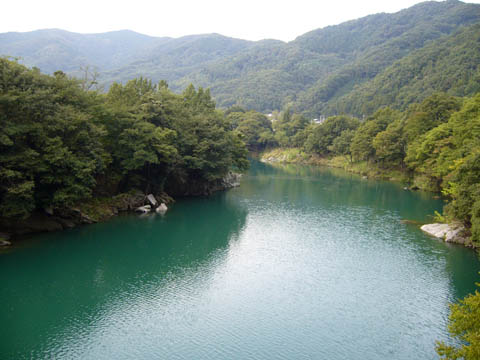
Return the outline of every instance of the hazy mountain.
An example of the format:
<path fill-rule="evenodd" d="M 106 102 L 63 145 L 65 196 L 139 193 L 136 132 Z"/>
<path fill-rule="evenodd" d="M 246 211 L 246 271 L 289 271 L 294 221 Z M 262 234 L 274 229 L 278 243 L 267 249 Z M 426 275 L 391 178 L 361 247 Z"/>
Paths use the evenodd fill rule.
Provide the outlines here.
<path fill-rule="evenodd" d="M 155 47 L 144 57 L 126 66 L 105 73 L 104 78 L 106 82 L 118 81 L 122 82 L 137 77 L 141 76 L 149 78 L 155 81 L 166 80 L 170 82 L 178 79 L 190 73 L 194 72 L 211 63 L 225 58 L 246 50 L 255 45 L 255 42 L 231 38 L 216 34 L 205 34 L 203 35 L 193 35 L 165 41 Z"/>
<path fill-rule="evenodd" d="M 128 30 L 117 31 L 97 34 L 79 34 L 57 29 L 48 29 L 22 33 L 13 32 L 0 34 L 0 54 L 9 56 L 20 57 L 20 62 L 28 66 L 36 66 L 44 72 L 51 73 L 57 70 L 68 72 L 76 71 L 82 66 L 89 65 L 93 67 L 97 67 L 99 71 L 103 71 L 122 66 L 148 55 L 151 49 L 171 39 L 169 38 L 155 38 Z"/>
<path fill-rule="evenodd" d="M 331 104 L 360 84 L 373 78 L 395 62 L 432 41 L 451 34 L 460 28 L 480 21 L 480 5 L 466 4 L 459 1 L 448 1 L 444 2 L 425 2 L 394 14 L 378 14 L 313 31 L 303 35 L 288 44 L 256 47 L 210 65 L 188 75 L 177 83 L 183 86 L 189 82 L 210 87 L 219 105 L 228 106 L 237 103 L 246 107 L 262 111 L 277 109 L 289 104 L 314 116 L 336 113 Z"/>
<path fill-rule="evenodd" d="M 236 104 L 261 111 L 269 111 L 290 105 L 313 116 L 343 112 L 356 114 L 369 112 L 391 98 L 399 108 L 410 101 L 407 96 L 397 96 L 405 86 L 421 94 L 419 81 L 438 90 L 449 90 L 448 85 L 465 95 L 474 89 L 474 85 L 458 85 L 457 77 L 448 81 L 426 81 L 425 77 L 430 78 L 439 77 L 438 70 L 458 77 L 465 73 L 474 74 L 477 68 L 466 58 L 461 61 L 450 52 L 447 57 L 453 61 L 451 70 L 442 59 L 448 52 L 445 46 L 456 50 L 455 44 L 469 47 L 469 57 L 477 59 L 475 42 L 467 45 L 468 36 L 476 36 L 478 28 L 464 33 L 466 27 L 480 22 L 480 5 L 449 0 L 442 2 L 425 2 L 393 14 L 378 14 L 309 32 L 288 43 L 275 40 L 251 41 L 230 38 L 217 34 L 194 35 L 176 39 L 151 37 L 128 31 L 81 35 L 60 30 L 43 30 L 26 33 L 12 33 L 0 34 L 0 54 L 20 56 L 26 65 L 39 67 L 42 71 L 51 72 L 59 69 L 71 73 L 86 65 L 96 66 L 101 74 L 100 80 L 108 84 L 114 81 L 122 82 L 141 76 L 157 81 L 166 79 L 173 90 L 181 90 L 191 83 L 197 86 L 209 87 L 218 104 L 225 107 Z M 432 64 L 422 81 L 416 73 L 400 76 L 402 72 L 420 71 L 425 75 L 426 67 L 417 69 L 412 65 L 421 59 L 428 59 Z M 385 101 L 376 99 L 380 94 L 380 89 Z M 435 51 L 441 47 L 445 51 Z"/>

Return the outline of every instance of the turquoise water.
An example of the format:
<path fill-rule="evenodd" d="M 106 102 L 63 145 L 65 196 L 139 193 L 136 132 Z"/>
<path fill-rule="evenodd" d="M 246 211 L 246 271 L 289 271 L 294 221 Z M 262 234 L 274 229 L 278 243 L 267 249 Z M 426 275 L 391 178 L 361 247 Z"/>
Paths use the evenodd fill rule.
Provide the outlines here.
<path fill-rule="evenodd" d="M 406 191 L 392 183 L 370 181 L 338 171 L 298 166 L 277 168 L 254 162 L 241 187 L 208 198 L 179 200 L 164 216 L 122 216 L 104 223 L 86 226 L 67 231 L 34 236 L 0 256 L 0 359 L 435 359 L 434 340 L 447 340 L 446 325 L 449 303 L 473 291 L 475 281 L 479 281 L 480 262 L 471 250 L 443 243 L 422 233 L 417 226 L 402 223 L 402 219 L 428 221 L 428 215 L 442 208 L 442 201 L 425 194 Z"/>

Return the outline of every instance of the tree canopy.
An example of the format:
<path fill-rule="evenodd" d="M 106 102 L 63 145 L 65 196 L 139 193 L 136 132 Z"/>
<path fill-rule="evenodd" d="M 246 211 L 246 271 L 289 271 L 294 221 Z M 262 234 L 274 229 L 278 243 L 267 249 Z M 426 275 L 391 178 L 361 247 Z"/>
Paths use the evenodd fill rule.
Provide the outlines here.
<path fill-rule="evenodd" d="M 112 194 L 135 187 L 147 191 L 162 191 L 169 182 L 213 182 L 222 178 L 232 169 L 244 170 L 248 167 L 246 147 L 238 133 L 232 130 L 232 124 L 216 107 L 208 89 L 189 87 L 181 94 L 172 93 L 164 81 L 157 84 L 142 78 L 132 80 L 124 84 L 113 84 L 107 94 L 86 90 L 80 81 L 57 71 L 54 76 L 43 75 L 36 69 L 31 70 L 15 62 L 1 58 L 0 66 L 0 217 L 27 217 L 33 210 L 49 207 L 65 207 L 93 196 L 97 193 Z"/>

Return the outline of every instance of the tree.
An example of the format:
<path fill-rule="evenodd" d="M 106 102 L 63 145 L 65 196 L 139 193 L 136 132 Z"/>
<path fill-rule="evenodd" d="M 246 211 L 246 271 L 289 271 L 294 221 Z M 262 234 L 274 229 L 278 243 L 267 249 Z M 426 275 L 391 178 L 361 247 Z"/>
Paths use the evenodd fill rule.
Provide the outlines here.
<path fill-rule="evenodd" d="M 378 111 L 370 118 L 358 128 L 352 141 L 351 147 L 351 151 L 354 159 L 359 160 L 370 160 L 375 158 L 375 148 L 373 144 L 373 140 L 377 134 L 385 130 L 390 123 L 400 118 L 401 114 L 397 111 L 389 108 L 385 108 Z"/>
<path fill-rule="evenodd" d="M 402 136 L 403 134 L 403 122 L 400 120 L 396 120 L 387 127 L 385 131 L 378 133 L 373 140 L 372 144 L 375 150 L 376 158 L 385 166 L 399 166 L 403 164 L 403 159 L 405 155 L 405 143 Z"/>
<path fill-rule="evenodd" d="M 480 292 L 476 289 L 474 294 L 469 295 L 458 303 L 450 305 L 450 309 L 449 324 L 448 329 L 451 336 L 459 341 L 460 345 L 447 345 L 443 342 L 437 342 L 436 349 L 439 356 L 446 360 L 455 360 L 459 359 L 470 360 L 475 360 L 480 359 Z M 476 286 L 480 286 L 478 282 Z"/>
<path fill-rule="evenodd" d="M 350 148 L 351 143 L 355 134 L 355 130 L 350 129 L 348 130 L 344 130 L 338 137 L 334 139 L 332 145 L 330 149 L 334 154 L 348 156 L 350 162 L 354 161 L 353 160 Z"/>
<path fill-rule="evenodd" d="M 328 118 L 321 124 L 313 127 L 305 143 L 305 149 L 309 152 L 314 152 L 320 154 L 327 154 L 331 151 L 331 147 L 335 139 L 340 136 L 343 131 L 356 129 L 360 124 L 359 120 L 355 118 L 344 116 L 334 116 Z"/>
<path fill-rule="evenodd" d="M 421 104 L 417 104 L 409 109 L 410 116 L 407 117 L 404 128 L 405 140 L 410 143 L 420 136 L 437 126 L 448 121 L 452 113 L 460 109 L 460 102 L 455 98 L 443 93 L 435 93 L 424 100 Z"/>

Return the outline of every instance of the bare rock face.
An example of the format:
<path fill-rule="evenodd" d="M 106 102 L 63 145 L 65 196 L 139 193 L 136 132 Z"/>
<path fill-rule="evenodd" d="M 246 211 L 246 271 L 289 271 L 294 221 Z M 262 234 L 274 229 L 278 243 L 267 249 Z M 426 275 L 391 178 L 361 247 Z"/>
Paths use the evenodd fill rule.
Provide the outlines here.
<path fill-rule="evenodd" d="M 463 225 L 459 224 L 448 224 L 436 223 L 434 224 L 427 224 L 422 226 L 421 230 L 431 235 L 442 239 L 446 242 L 453 243 L 464 244 L 464 245 L 468 243 L 468 238 L 465 234 L 465 229 Z"/>

